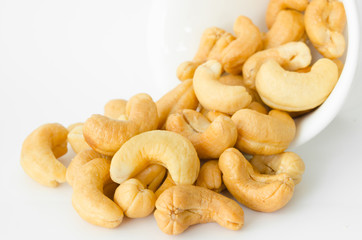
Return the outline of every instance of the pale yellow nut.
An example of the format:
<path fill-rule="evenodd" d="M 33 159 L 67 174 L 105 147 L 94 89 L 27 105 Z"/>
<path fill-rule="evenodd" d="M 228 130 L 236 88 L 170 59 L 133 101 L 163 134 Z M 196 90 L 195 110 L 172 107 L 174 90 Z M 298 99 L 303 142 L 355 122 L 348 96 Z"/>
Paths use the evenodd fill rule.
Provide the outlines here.
<path fill-rule="evenodd" d="M 224 116 L 220 116 L 210 123 L 208 119 L 200 113 L 193 110 L 186 109 L 177 113 L 170 115 L 166 123 L 166 130 L 178 133 L 190 140 L 197 152 L 200 159 L 209 159 L 218 158 L 223 151 L 228 148 L 234 146 L 237 138 L 237 132 L 236 127 L 230 117 Z"/>
<path fill-rule="evenodd" d="M 166 178 L 162 184 L 157 190 L 155 193 L 157 199 L 166 189 L 167 189 L 171 187 L 176 185 L 172 178 L 170 174 L 168 173 Z"/>
<path fill-rule="evenodd" d="M 164 178 L 166 174 L 166 169 L 162 166 L 155 164 L 153 164 L 144 169 L 144 170 L 135 176 L 135 178 L 139 180 L 147 189 L 149 189 L 154 192 L 160 185 L 164 179 Z"/>
<path fill-rule="evenodd" d="M 104 116 L 111 118 L 118 119 L 121 115 L 125 115 L 126 113 L 126 111 L 127 101 L 122 99 L 112 99 L 105 104 L 104 109 Z"/>
<path fill-rule="evenodd" d="M 88 147 L 87 149 L 82 150 L 79 152 L 77 154 L 71 161 L 67 169 L 66 174 L 66 179 L 68 183 L 72 186 L 74 182 L 77 175 L 79 175 L 79 172 L 82 166 L 87 163 L 96 158 L 108 158 L 104 155 L 99 153 L 92 149 Z"/>
<path fill-rule="evenodd" d="M 238 138 L 235 146 L 242 152 L 250 154 L 262 154 L 267 155 L 280 153 L 287 149 L 289 145 L 295 137 L 296 129 L 295 122 L 287 113 L 276 110 L 270 111 L 268 115 L 263 114 L 251 109 L 241 109 L 232 116 L 232 118 L 237 128 L 238 134 Z"/>
<path fill-rule="evenodd" d="M 307 67 L 311 62 L 312 58 L 310 49 L 305 43 L 301 42 L 291 42 L 280 46 L 257 52 L 248 59 L 243 66 L 243 72 L 244 82 L 246 86 L 255 89 L 255 79 L 258 72 L 262 64 L 266 61 L 272 59 L 274 60 L 284 68 L 291 71 Z"/>
<path fill-rule="evenodd" d="M 163 192 L 156 201 L 156 209 L 154 213 L 155 218 L 160 229 L 166 234 L 175 235 L 179 234 L 185 231 L 189 226 L 201 223 L 216 222 L 220 225 L 231 230 L 237 230 L 241 229 L 244 223 L 244 212 L 238 203 L 220 194 L 205 188 L 191 185 L 179 185 L 170 188 Z"/>
<path fill-rule="evenodd" d="M 306 32 L 310 40 L 315 48 L 325 57 L 333 59 L 338 58 L 342 56 L 345 50 L 346 46 L 345 40 L 343 34 L 342 35 L 346 22 L 346 15 L 343 3 L 336 0 L 311 0 L 305 12 L 305 17 L 304 17 Z"/>
<path fill-rule="evenodd" d="M 178 85 L 173 89 L 167 93 L 156 102 L 159 119 L 158 129 L 164 128 L 164 125 L 169 115 L 174 113 L 182 109 L 196 109 L 199 103 L 194 92 L 193 85 L 193 79 L 189 79 L 184 81 Z"/>
<path fill-rule="evenodd" d="M 272 155 L 255 155 L 250 161 L 251 165 L 259 172 L 262 174 L 275 175 L 279 174 L 284 173 L 288 174 L 293 180 L 294 184 L 298 184 L 301 180 L 305 169 L 305 165 L 303 161 L 296 153 L 292 152 L 283 152 L 283 153 Z"/>
<path fill-rule="evenodd" d="M 310 72 L 306 73 L 291 72 L 283 69 L 278 63 L 273 60 L 269 60 L 262 65 L 259 70 L 256 77 L 256 88 L 264 103 L 273 108 L 286 111 L 302 111 L 314 108 L 318 106 L 324 102 L 332 91 L 338 80 L 338 69 L 335 63 L 327 58 L 323 58 L 318 60 L 312 67 Z"/>
<path fill-rule="evenodd" d="M 246 108 L 257 111 L 258 112 L 263 114 L 267 114 L 268 113 L 268 109 L 262 104 L 258 102 L 255 101 L 251 102 L 249 106 Z"/>
<path fill-rule="evenodd" d="M 222 116 L 230 117 L 230 115 L 225 114 L 218 111 L 205 109 L 206 108 L 202 108 L 200 112 L 202 114 L 211 122 L 214 121 L 217 117 Z"/>
<path fill-rule="evenodd" d="M 256 52 L 262 49 L 263 46 L 262 35 L 260 31 L 256 25 L 254 25 L 250 19 L 244 16 L 239 16 L 234 24 L 234 31 L 237 35 L 237 39 L 233 41 L 223 50 L 221 60 L 222 65 L 225 71 L 232 74 L 239 74 L 242 70 L 242 66 L 247 59 Z"/>
<path fill-rule="evenodd" d="M 75 179 L 73 186 L 72 204 L 74 208 L 81 217 L 88 222 L 103 227 L 110 228 L 114 228 L 120 225 L 123 219 L 123 211 L 118 205 L 106 196 L 103 192 L 104 185 L 110 182 L 110 177 L 109 173 L 110 165 L 110 161 L 102 158 L 96 158 L 82 166 L 80 173 Z"/>
<path fill-rule="evenodd" d="M 176 184 L 193 184 L 197 178 L 200 166 L 200 162 L 195 149 L 190 141 L 186 138 L 176 133 L 162 130 L 155 130 L 142 133 L 133 137 L 125 143 L 113 157 L 110 171 L 111 173 L 111 177 L 114 182 L 121 183 L 130 178 L 135 176 L 149 165 L 152 164 L 158 164 L 167 168 Z"/>
<path fill-rule="evenodd" d="M 302 13 L 292 10 L 282 10 L 278 15 L 275 22 L 269 31 L 265 35 L 263 40 L 264 42 L 264 48 L 267 49 L 277 47 L 286 43 L 296 41 L 303 41 L 305 38 L 305 34 L 304 17 Z"/>
<path fill-rule="evenodd" d="M 198 178 L 196 182 L 196 186 L 198 186 L 206 188 L 216 192 L 220 192 L 225 189 L 225 186 L 222 181 L 222 174 L 219 168 L 218 164 L 218 160 L 211 160 L 206 162 L 201 166 L 200 171 Z"/>
<path fill-rule="evenodd" d="M 142 93 L 134 96 L 128 101 L 126 109 L 126 115 L 128 120 L 119 120 L 96 114 L 87 119 L 83 126 L 83 135 L 88 145 L 98 152 L 111 156 L 129 139 L 133 136 L 142 132 L 156 129 L 158 125 L 158 117 L 156 105 L 148 94 L 142 94 Z"/>
<path fill-rule="evenodd" d="M 182 62 L 178 67 L 176 71 L 176 75 L 177 77 L 180 81 L 184 81 L 190 79 L 192 79 L 194 75 L 194 73 L 198 66 L 202 64 L 205 61 L 198 61 L 200 62 L 192 61 L 184 61 L 186 62 Z"/>
<path fill-rule="evenodd" d="M 77 124 L 77 126 L 72 127 L 67 136 L 67 140 L 71 146 L 74 152 L 77 153 L 81 152 L 82 150 L 90 148 L 90 147 L 85 140 L 83 134 L 83 124 Z"/>
<path fill-rule="evenodd" d="M 252 99 L 250 95 L 247 91 L 245 87 L 241 86 L 232 86 L 223 84 L 218 81 L 221 75 L 222 67 L 220 63 L 214 60 L 210 60 L 197 68 L 193 81 L 194 90 L 198 100 L 203 107 L 210 110 L 214 110 L 231 115 L 238 110 L 244 108 L 249 105 Z"/>
<path fill-rule="evenodd" d="M 22 146 L 20 159 L 20 163 L 24 171 L 34 180 L 43 185 L 50 187 L 55 187 L 60 183 L 65 182 L 66 168 L 57 158 L 63 156 L 67 151 L 67 139 L 68 129 L 57 123 L 53 123 L 49 124 L 45 124 L 37 128 L 29 135 L 25 139 Z"/>
<path fill-rule="evenodd" d="M 254 171 L 252 166 L 238 150 L 233 148 L 226 150 L 221 156 L 219 160 L 219 167 L 222 172 L 224 184 L 230 193 L 242 204 L 254 210 L 264 212 L 273 212 L 285 206 L 293 196 L 294 188 L 294 183 L 291 177 L 284 173 L 276 175 L 271 175 L 261 174 Z"/>
<path fill-rule="evenodd" d="M 142 218 L 147 216 L 153 212 L 155 205 L 156 197 L 153 191 L 149 190 L 150 189 L 145 189 L 144 185 L 137 179 L 131 178 L 119 185 L 115 192 L 114 196 L 114 200 L 121 208 L 126 216 L 130 218 Z"/>
<path fill-rule="evenodd" d="M 266 24 L 269 30 L 272 27 L 280 11 L 284 10 L 285 9 L 293 9 L 302 12 L 306 9 L 308 4 L 309 0 L 270 0 L 268 6 L 266 13 Z"/>

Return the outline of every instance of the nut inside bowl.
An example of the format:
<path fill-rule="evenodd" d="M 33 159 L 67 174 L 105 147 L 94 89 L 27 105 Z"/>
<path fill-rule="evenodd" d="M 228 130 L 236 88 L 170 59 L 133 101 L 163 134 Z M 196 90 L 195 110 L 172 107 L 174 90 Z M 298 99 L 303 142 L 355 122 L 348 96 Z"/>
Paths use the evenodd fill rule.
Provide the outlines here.
<path fill-rule="evenodd" d="M 175 74 L 178 65 L 183 62 L 192 59 L 197 50 L 202 32 L 207 28 L 215 26 L 223 29 L 234 34 L 232 29 L 234 21 L 238 16 L 243 15 L 249 17 L 253 22 L 263 32 L 267 31 L 265 20 L 265 15 L 269 0 L 256 0 L 252 1 L 246 0 L 200 0 L 196 1 L 188 0 L 169 1 L 163 0 L 152 2 L 148 18 L 147 34 L 148 60 L 152 70 L 152 78 L 159 81 L 160 77 L 164 79 L 174 79 L 175 85 L 177 81 Z M 334 89 L 325 102 L 315 110 L 296 119 L 297 133 L 295 138 L 290 146 L 291 148 L 299 146 L 310 140 L 323 130 L 335 117 L 340 110 L 346 98 L 354 77 L 357 64 L 358 54 L 359 31 L 357 9 L 355 0 L 339 0 L 344 3 L 347 19 L 347 23 L 344 32 L 346 43 L 346 50 L 343 57 L 339 59 L 344 63 L 344 68 Z M 314 62 L 322 57 L 310 44 Z"/>

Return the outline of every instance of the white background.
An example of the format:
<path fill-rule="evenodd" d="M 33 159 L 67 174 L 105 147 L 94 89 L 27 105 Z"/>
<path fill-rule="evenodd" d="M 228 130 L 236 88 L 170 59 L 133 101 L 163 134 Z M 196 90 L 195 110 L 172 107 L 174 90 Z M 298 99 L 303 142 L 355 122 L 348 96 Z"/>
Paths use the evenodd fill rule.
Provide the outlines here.
<path fill-rule="evenodd" d="M 102 113 L 104 104 L 112 98 L 128 98 L 139 92 L 147 92 L 156 100 L 179 82 L 174 73 L 178 63 L 191 58 L 196 49 L 200 35 L 195 29 L 218 25 L 231 29 L 231 24 L 223 12 L 209 13 L 200 1 L 194 3 L 194 8 L 189 9 L 192 20 L 181 16 L 179 11 L 182 1 L 163 4 L 159 1 L 80 1 L 0 0 L 0 104 L 1 108 L 0 133 L 0 152 L 2 157 L 0 168 L 0 239 L 36 238 L 41 239 L 161 239 L 171 238 L 159 230 L 152 215 L 144 219 L 125 219 L 119 228 L 111 230 L 91 225 L 80 218 L 74 210 L 71 203 L 72 188 L 66 183 L 54 189 L 41 186 L 27 176 L 20 167 L 19 160 L 21 145 L 25 137 L 35 128 L 45 123 L 58 122 L 66 126 L 76 122 L 81 122 L 94 113 Z M 362 160 L 361 154 L 362 146 L 362 65 L 359 63 L 353 86 L 341 112 L 325 130 L 309 142 L 292 150 L 299 154 L 305 161 L 306 169 L 302 182 L 296 187 L 294 196 L 287 206 L 274 213 L 262 213 L 251 211 L 245 207 L 245 226 L 239 231 L 230 231 L 214 223 L 192 226 L 177 238 L 240 239 L 303 239 L 307 237 L 329 239 L 362 239 L 362 182 L 361 178 Z M 200 8 L 204 14 L 214 14 L 214 21 L 205 22 L 197 18 Z M 180 22 L 167 22 L 171 12 L 172 19 L 184 19 L 190 27 L 179 28 Z M 252 7 L 251 0 L 237 13 L 248 15 L 248 8 Z M 67 165 L 74 154 L 71 150 L 61 160 Z M 252 19 L 263 29 L 264 19 Z M 362 14 L 362 3 L 358 2 L 359 13 Z M 238 9 L 233 8 L 229 10 L 234 14 Z M 259 11 L 264 12 L 266 7 L 260 7 Z"/>

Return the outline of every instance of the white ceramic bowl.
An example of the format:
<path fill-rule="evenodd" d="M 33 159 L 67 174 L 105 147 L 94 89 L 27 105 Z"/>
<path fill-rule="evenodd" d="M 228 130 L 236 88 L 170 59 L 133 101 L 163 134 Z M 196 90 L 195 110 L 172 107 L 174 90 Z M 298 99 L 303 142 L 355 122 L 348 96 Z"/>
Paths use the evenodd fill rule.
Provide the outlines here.
<path fill-rule="evenodd" d="M 240 15 L 244 15 L 252 19 L 255 24 L 263 31 L 266 31 L 265 18 L 265 13 L 269 0 L 255 0 L 251 1 L 247 0 L 175 0 L 171 1 L 163 0 L 156 0 L 151 3 L 148 19 L 147 30 L 148 57 L 150 65 L 153 72 L 153 79 L 173 79 L 170 81 L 175 81 L 175 72 L 179 63 L 187 60 L 191 60 L 197 50 L 201 35 L 204 29 L 213 26 L 220 27 L 231 32 L 234 20 Z M 325 102 L 316 110 L 296 120 L 297 128 L 297 135 L 290 147 L 294 147 L 299 146 L 311 139 L 323 130 L 334 118 L 341 108 L 348 94 L 349 89 L 353 80 L 357 63 L 358 53 L 359 32 L 357 10 L 356 4 L 355 0 L 343 0 L 347 16 L 347 25 L 345 30 L 345 34 L 347 45 L 347 49 L 342 61 L 346 64 L 338 82 L 333 91 Z M 321 57 L 316 51 L 312 49 L 314 61 Z"/>

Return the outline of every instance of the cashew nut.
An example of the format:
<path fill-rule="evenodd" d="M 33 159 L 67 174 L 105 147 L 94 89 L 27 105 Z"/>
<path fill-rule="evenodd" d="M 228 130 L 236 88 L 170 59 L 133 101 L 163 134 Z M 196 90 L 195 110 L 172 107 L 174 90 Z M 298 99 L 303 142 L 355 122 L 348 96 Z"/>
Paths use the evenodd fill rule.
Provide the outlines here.
<path fill-rule="evenodd" d="M 148 189 L 145 189 L 144 185 L 137 179 L 132 178 L 126 181 L 119 185 L 115 192 L 114 196 L 114 200 L 121 208 L 126 216 L 132 218 L 140 218 L 148 216 L 154 210 L 156 198 L 154 192 Z"/>
<path fill-rule="evenodd" d="M 270 0 L 266 13 L 266 24 L 269 30 L 272 27 L 280 11 L 284 10 L 285 9 L 293 9 L 302 12 L 306 9 L 308 4 L 309 0 Z"/>
<path fill-rule="evenodd" d="M 67 138 L 68 130 L 60 124 L 54 123 L 50 124 L 45 124 L 34 130 L 31 134 L 27 136 L 23 143 L 21 151 L 20 162 L 23 169 L 32 179 L 43 185 L 51 187 L 55 187 L 60 183 L 65 182 L 66 168 L 57 158 L 63 155 L 67 152 Z"/>
<path fill-rule="evenodd" d="M 104 195 L 103 190 L 104 185 L 111 181 L 109 173 L 110 165 L 110 161 L 102 158 L 96 158 L 82 166 L 80 170 L 80 174 L 76 176 L 73 186 L 72 204 L 74 208 L 81 217 L 88 222 L 102 227 L 111 228 L 117 227 L 123 221 L 123 211 L 118 205 L 106 196 Z"/>
<path fill-rule="evenodd" d="M 223 227 L 233 230 L 237 230 L 241 229 L 244 223 L 244 212 L 238 203 L 220 194 L 205 188 L 191 185 L 179 185 L 170 188 L 163 192 L 156 201 L 156 209 L 154 213 L 155 218 L 160 229 L 167 234 L 177 235 L 185 231 L 189 226 L 200 223 L 216 222 Z"/>
<path fill-rule="evenodd" d="M 155 192 L 162 182 L 164 178 L 166 173 L 166 169 L 163 167 L 159 165 L 155 164 L 153 164 L 144 169 L 144 170 L 134 177 L 137 179 L 148 189 Z"/>
<path fill-rule="evenodd" d="M 193 83 L 195 93 L 199 101 L 204 108 L 211 110 L 216 110 L 221 112 L 226 113 L 231 115 L 238 110 L 243 108 L 249 105 L 252 99 L 250 95 L 247 91 L 245 87 L 241 86 L 231 86 L 220 83 L 218 80 L 220 78 L 222 67 L 220 63 L 214 60 L 209 60 L 209 61 L 199 66 L 196 71 L 194 76 Z"/>
<path fill-rule="evenodd" d="M 269 60 L 262 65 L 259 70 L 256 77 L 256 88 L 264 103 L 273 108 L 288 111 L 302 111 L 314 108 L 323 103 L 330 94 L 338 80 L 338 69 L 335 63 L 327 58 L 323 58 L 318 60 L 312 67 L 310 72 L 306 73 L 290 72 L 285 70 L 277 63 L 273 60 Z"/>
<path fill-rule="evenodd" d="M 235 125 L 229 116 L 220 116 L 210 123 L 208 119 L 200 113 L 193 110 L 185 109 L 178 113 L 170 115 L 166 123 L 166 130 L 178 133 L 190 140 L 197 152 L 200 159 L 207 159 L 218 158 L 223 151 L 228 148 L 234 146 L 237 138 L 237 131 Z"/>
<path fill-rule="evenodd" d="M 305 25 L 307 34 L 314 47 L 325 57 L 329 58 L 334 59 L 342 56 L 345 50 L 345 40 L 343 34 L 342 35 L 346 22 L 346 15 L 343 3 L 336 0 L 311 0 L 305 12 Z"/>
<path fill-rule="evenodd" d="M 294 184 L 298 184 L 301 180 L 305 169 L 304 161 L 295 153 L 291 152 L 285 152 L 280 154 L 270 155 L 255 155 L 250 161 L 251 165 L 258 171 L 263 174 L 269 174 L 267 175 L 286 173 L 294 180 Z"/>
<path fill-rule="evenodd" d="M 237 39 L 233 41 L 223 50 L 222 55 L 221 63 L 226 72 L 233 74 L 237 74 L 241 72 L 243 63 L 253 54 L 258 51 L 262 49 L 263 43 L 262 39 L 262 35 L 257 26 L 253 24 L 251 20 L 244 16 L 239 16 L 234 24 L 234 32 L 236 33 Z"/>
<path fill-rule="evenodd" d="M 252 101 L 254 102 L 251 102 L 247 108 L 258 112 L 263 114 L 267 114 L 268 112 L 267 108 L 263 105 L 260 103 L 256 101 Z"/>
<path fill-rule="evenodd" d="M 75 125 L 77 126 L 68 127 L 69 132 L 67 136 L 67 140 L 71 146 L 74 152 L 77 153 L 81 152 L 82 150 L 90 148 L 90 147 L 85 140 L 83 134 L 83 123 L 79 124 Z"/>
<path fill-rule="evenodd" d="M 191 142 L 186 138 L 176 133 L 162 130 L 155 130 L 142 133 L 133 137 L 126 142 L 113 157 L 110 171 L 113 182 L 121 183 L 128 179 L 133 177 L 150 164 L 158 164 L 167 168 L 176 184 L 193 184 L 197 178 L 199 172 L 200 164 L 196 151 Z"/>
<path fill-rule="evenodd" d="M 121 120 L 113 119 L 97 114 L 93 115 L 84 123 L 83 130 L 84 137 L 89 146 L 91 146 L 96 151 L 106 155 L 112 156 L 128 139 L 137 134 L 157 128 L 158 122 L 157 108 L 151 97 L 146 94 L 137 94 L 131 98 L 127 104 L 126 115 L 129 120 Z"/>
<path fill-rule="evenodd" d="M 266 115 L 250 109 L 241 109 L 232 116 L 232 118 L 238 130 L 238 138 L 236 143 L 236 147 L 243 152 L 250 154 L 258 154 L 267 155 L 281 153 L 286 149 L 294 138 L 296 131 L 295 121 L 286 113 L 276 110 L 270 111 L 268 115 Z"/>
<path fill-rule="evenodd" d="M 172 90 L 166 94 L 156 102 L 159 119 L 158 129 L 162 129 L 169 115 L 174 113 L 182 109 L 196 109 L 199 103 L 196 97 L 193 87 L 193 79 L 189 79 L 184 81 L 177 86 Z"/>
<path fill-rule="evenodd" d="M 171 176 L 170 173 L 168 173 L 166 178 L 162 184 L 157 190 L 155 193 L 157 199 L 166 189 L 167 189 L 171 187 L 176 185 Z"/>
<path fill-rule="evenodd" d="M 292 197 L 294 190 L 294 183 L 291 177 L 284 173 L 276 175 L 271 175 L 261 174 L 254 171 L 252 166 L 238 150 L 233 148 L 227 150 L 220 156 L 219 163 L 220 170 L 222 171 L 224 184 L 230 193 L 241 203 L 251 209 L 264 212 L 273 212 L 285 206 Z"/>
<path fill-rule="evenodd" d="M 201 166 L 200 171 L 196 184 L 198 186 L 206 188 L 216 192 L 220 192 L 225 189 L 225 186 L 222 181 L 222 174 L 219 168 L 218 164 L 218 160 L 211 160 L 206 162 Z"/>
<path fill-rule="evenodd" d="M 127 101 L 122 99 L 114 99 L 107 102 L 104 107 L 104 116 L 115 119 L 119 119 L 121 115 L 125 115 L 126 113 L 126 111 Z"/>
<path fill-rule="evenodd" d="M 274 60 L 284 68 L 291 71 L 307 67 L 311 62 L 312 58 L 310 49 L 305 43 L 301 42 L 291 42 L 280 46 L 257 52 L 248 59 L 243 66 L 243 72 L 244 82 L 246 86 L 255 89 L 255 79 L 261 65 L 266 61 L 272 59 Z"/>

